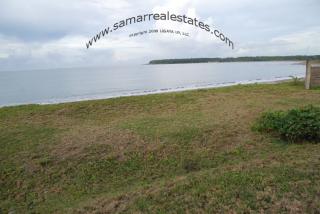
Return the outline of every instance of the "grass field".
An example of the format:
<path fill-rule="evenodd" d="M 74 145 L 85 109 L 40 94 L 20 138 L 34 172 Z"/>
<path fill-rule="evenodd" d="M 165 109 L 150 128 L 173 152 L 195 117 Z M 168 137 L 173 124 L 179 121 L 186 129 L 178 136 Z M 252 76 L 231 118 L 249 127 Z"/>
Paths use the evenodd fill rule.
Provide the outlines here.
<path fill-rule="evenodd" d="M 253 212 L 280 213 L 320 213 L 320 144 L 308 143 L 288 144 L 268 135 L 257 133 L 251 130 L 252 125 L 262 112 L 269 110 L 283 110 L 313 104 L 320 107 L 320 90 L 303 90 L 303 84 L 282 83 L 280 84 L 265 84 L 243 85 L 214 89 L 197 90 L 183 92 L 70 103 L 53 105 L 30 105 L 0 108 L 0 177 L 1 193 L 0 213 L 113 213 L 117 212 L 128 213 L 248 213 Z"/>

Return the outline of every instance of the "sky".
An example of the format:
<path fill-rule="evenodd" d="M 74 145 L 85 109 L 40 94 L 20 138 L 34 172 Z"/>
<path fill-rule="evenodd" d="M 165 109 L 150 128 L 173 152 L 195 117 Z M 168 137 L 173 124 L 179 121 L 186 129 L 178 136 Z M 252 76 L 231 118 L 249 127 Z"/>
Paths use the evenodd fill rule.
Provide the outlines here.
<path fill-rule="evenodd" d="M 0 70 L 17 70 L 26 69 L 76 67 L 107 66 L 143 64 L 153 59 L 176 58 L 219 57 L 255 56 L 278 55 L 320 55 L 320 0 L 314 0 L 172 0 L 66 0 L 0 0 Z M 232 49 L 224 43 L 203 30 L 187 24 L 168 21 L 154 21 L 133 24 L 122 28 L 104 37 L 87 50 L 85 43 L 95 35 L 104 29 L 124 19 L 134 16 L 152 13 L 161 13 L 168 11 L 198 19 L 222 31 L 233 42 L 236 48 Z M 160 28 L 178 30 L 190 33 L 190 37 L 166 34 L 152 34 L 132 37 L 128 35 L 139 31 Z"/>

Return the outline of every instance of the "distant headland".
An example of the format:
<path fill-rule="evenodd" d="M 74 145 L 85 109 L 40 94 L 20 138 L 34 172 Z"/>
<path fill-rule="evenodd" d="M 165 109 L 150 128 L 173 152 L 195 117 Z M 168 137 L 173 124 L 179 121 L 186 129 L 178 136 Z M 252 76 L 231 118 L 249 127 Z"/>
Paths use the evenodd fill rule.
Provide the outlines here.
<path fill-rule="evenodd" d="M 168 59 L 152 60 L 148 63 L 151 64 L 176 64 L 195 63 L 199 63 L 220 62 L 241 62 L 262 61 L 292 61 L 313 60 L 320 59 L 320 55 L 309 55 L 311 56 L 305 55 L 297 55 L 295 56 L 268 56 L 238 57 L 217 58 L 193 58 L 173 59 Z"/>

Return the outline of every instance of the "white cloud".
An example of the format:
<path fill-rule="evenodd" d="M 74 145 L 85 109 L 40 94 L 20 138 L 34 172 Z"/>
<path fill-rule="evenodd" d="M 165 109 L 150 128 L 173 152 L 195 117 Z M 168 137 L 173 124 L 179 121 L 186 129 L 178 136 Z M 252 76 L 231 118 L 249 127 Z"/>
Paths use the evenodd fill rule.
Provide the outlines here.
<path fill-rule="evenodd" d="M 123 0 L 57 0 L 53 1 L 45 0 L 0 0 L 0 69 L 7 69 L 41 67 L 99 65 L 119 62 L 124 63 L 144 63 L 154 58 L 207 57 L 216 57 L 250 55 L 320 54 L 320 30 L 318 26 L 320 3 L 316 0 L 272 0 L 268 1 L 256 0 L 174 0 L 137 0 L 133 1 Z M 153 12 L 161 13 L 167 11 L 178 14 L 185 14 L 200 20 L 219 29 L 235 43 L 236 50 L 232 50 L 225 44 L 202 29 L 186 24 L 168 21 L 153 21 L 127 26 L 107 36 L 95 43 L 93 47 L 87 50 L 85 44 L 89 39 L 101 30 L 123 19 L 141 14 Z M 179 30 L 190 33 L 190 37 L 159 34 L 129 38 L 128 34 L 152 28 L 162 28 Z"/>

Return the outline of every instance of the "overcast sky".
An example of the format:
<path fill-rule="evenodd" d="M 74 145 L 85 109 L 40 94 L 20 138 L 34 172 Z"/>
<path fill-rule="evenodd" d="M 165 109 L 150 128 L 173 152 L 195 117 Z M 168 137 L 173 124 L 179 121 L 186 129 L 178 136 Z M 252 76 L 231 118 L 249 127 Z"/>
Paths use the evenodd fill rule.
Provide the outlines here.
<path fill-rule="evenodd" d="M 173 58 L 253 56 L 258 55 L 307 55 L 320 54 L 320 0 L 186 0 L 71 0 L 0 0 L 0 70 L 67 67 L 96 66 L 102 66 L 120 64 L 138 64 L 147 63 L 150 59 Z M 86 49 L 86 42 L 101 30 L 121 20 L 141 14 L 166 12 L 167 11 L 178 14 L 185 14 L 191 17 L 195 17 L 208 24 L 217 27 L 234 42 L 235 46 L 234 50 L 205 31 L 189 25 L 167 21 L 152 21 L 144 23 L 138 23 L 123 28 L 105 37 L 93 45 L 91 49 Z M 129 34 L 158 27 L 185 31 L 190 33 L 190 37 L 184 37 L 176 35 L 146 35 L 129 39 Z"/>

